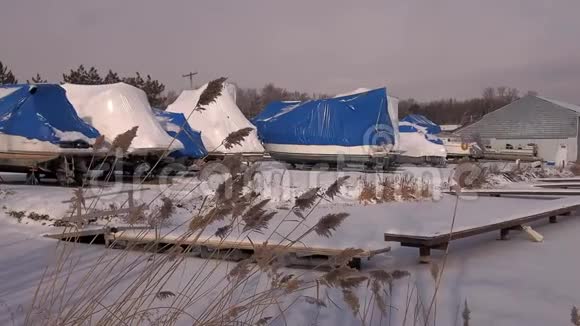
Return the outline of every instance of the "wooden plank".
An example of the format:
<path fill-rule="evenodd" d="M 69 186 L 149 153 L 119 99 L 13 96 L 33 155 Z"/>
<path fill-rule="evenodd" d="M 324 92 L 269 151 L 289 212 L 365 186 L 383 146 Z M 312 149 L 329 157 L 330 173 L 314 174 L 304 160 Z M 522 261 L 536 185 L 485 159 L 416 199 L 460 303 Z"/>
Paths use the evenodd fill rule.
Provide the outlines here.
<path fill-rule="evenodd" d="M 571 188 L 578 189 L 580 188 L 580 182 L 557 182 L 553 183 L 541 183 L 532 185 L 535 187 L 542 188 L 550 188 L 567 189 Z"/>
<path fill-rule="evenodd" d="M 576 209 L 580 208 L 580 204 L 575 204 L 564 208 L 554 209 L 538 212 L 538 213 L 520 217 L 509 220 L 477 227 L 466 229 L 451 233 L 440 234 L 432 236 L 423 236 L 399 234 L 385 233 L 384 238 L 385 241 L 389 241 L 400 242 L 402 245 L 420 247 L 435 247 L 442 244 L 445 244 L 451 241 L 493 231 L 512 228 L 541 219 L 566 214 Z"/>
<path fill-rule="evenodd" d="M 152 228 L 148 226 L 123 226 L 119 227 L 110 227 L 90 229 L 84 230 L 80 230 L 68 232 L 64 232 L 51 234 L 45 234 L 44 237 L 56 239 L 79 238 L 77 237 L 93 236 L 97 235 L 106 234 L 110 232 L 119 232 L 131 230 L 149 230 Z"/>
<path fill-rule="evenodd" d="M 530 189 L 477 189 L 473 190 L 471 189 L 467 189 L 461 190 L 460 195 L 465 196 L 471 195 L 490 196 L 512 195 L 533 196 L 580 196 L 580 189 L 536 189 L 532 188 Z M 456 194 L 451 191 L 446 191 L 443 193 L 450 194 Z"/>
<path fill-rule="evenodd" d="M 113 192 L 107 193 L 105 193 L 98 195 L 83 197 L 85 200 L 90 199 L 98 198 L 106 196 L 122 194 L 127 193 L 131 193 L 137 191 L 143 191 L 150 190 L 150 188 L 140 188 L 136 189 L 131 189 Z M 76 201 L 74 200 L 67 200 L 65 201 L 60 202 L 62 203 L 71 203 Z"/>
<path fill-rule="evenodd" d="M 561 178 L 557 177 L 555 178 L 541 178 L 535 179 L 535 181 L 540 182 L 580 182 L 580 177 L 563 177 Z"/>
<path fill-rule="evenodd" d="M 156 239 L 154 233 L 150 232 L 139 234 L 122 232 L 108 234 L 107 236 L 109 241 L 125 241 L 144 244 L 152 244 L 156 242 L 161 245 L 165 244 L 193 246 L 201 246 L 221 250 L 233 249 L 253 251 L 255 246 L 262 246 L 262 244 L 253 244 L 248 241 L 234 241 L 214 239 L 199 239 L 195 241 L 194 237 L 183 238 L 179 237 L 162 236 L 160 239 Z M 313 247 L 293 246 L 289 247 L 283 244 L 267 244 L 266 247 L 273 250 L 283 250 L 290 253 L 294 253 L 300 256 L 310 256 L 314 255 L 327 256 L 335 256 L 341 253 L 343 249 Z M 389 251 L 390 247 L 373 251 L 371 250 L 365 250 L 354 257 L 358 258 L 369 258 L 379 253 Z"/>

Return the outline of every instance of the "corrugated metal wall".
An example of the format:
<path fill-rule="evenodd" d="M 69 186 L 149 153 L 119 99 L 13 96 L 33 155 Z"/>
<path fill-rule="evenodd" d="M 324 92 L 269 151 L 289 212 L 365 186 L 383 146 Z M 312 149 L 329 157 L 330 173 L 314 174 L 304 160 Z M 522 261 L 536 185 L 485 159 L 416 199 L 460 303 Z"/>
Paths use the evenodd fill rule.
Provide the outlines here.
<path fill-rule="evenodd" d="M 577 123 L 579 114 L 574 111 L 567 109 L 542 99 L 532 96 L 527 96 L 485 116 L 479 121 L 456 132 L 456 134 L 463 136 L 474 136 L 478 135 L 483 139 L 495 138 L 500 139 L 556 139 L 577 138 Z"/>

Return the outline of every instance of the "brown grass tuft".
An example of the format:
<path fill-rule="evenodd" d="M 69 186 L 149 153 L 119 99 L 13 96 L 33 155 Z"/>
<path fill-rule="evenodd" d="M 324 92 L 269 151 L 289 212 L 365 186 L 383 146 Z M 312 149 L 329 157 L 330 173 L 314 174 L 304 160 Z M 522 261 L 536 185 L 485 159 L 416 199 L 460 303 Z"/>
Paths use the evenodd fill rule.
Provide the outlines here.
<path fill-rule="evenodd" d="M 394 279 L 392 275 L 389 273 L 383 270 L 373 270 L 368 272 L 371 278 L 378 281 L 383 284 L 385 283 L 389 284 L 392 283 L 393 279 Z"/>
<path fill-rule="evenodd" d="M 314 231 L 320 236 L 329 237 L 332 235 L 332 231 L 335 231 L 340 225 L 349 215 L 348 213 L 331 213 L 326 215 L 321 218 L 314 227 Z"/>
<path fill-rule="evenodd" d="M 174 207 L 173 202 L 170 198 L 166 197 L 162 197 L 161 199 L 162 203 L 159 214 L 160 218 L 161 221 L 167 220 L 171 217 L 174 212 L 175 208 Z"/>
<path fill-rule="evenodd" d="M 309 304 L 314 305 L 321 307 L 327 307 L 327 305 L 321 300 L 313 297 L 307 296 L 303 296 L 305 300 L 305 302 Z"/>
<path fill-rule="evenodd" d="M 99 135 L 95 140 L 94 145 L 93 143 L 93 148 L 94 150 L 98 150 L 104 147 L 105 143 L 105 136 L 103 135 Z"/>
<path fill-rule="evenodd" d="M 202 111 L 205 110 L 204 106 L 208 105 L 216 100 L 218 96 L 220 96 L 223 90 L 224 83 L 227 79 L 225 76 L 220 78 L 216 79 L 209 82 L 207 87 L 202 93 L 194 110 Z"/>
<path fill-rule="evenodd" d="M 358 315 L 360 309 L 360 305 L 358 297 L 350 290 L 344 289 L 343 292 L 343 297 L 346 304 L 350 307 L 352 311 L 355 316 Z"/>
<path fill-rule="evenodd" d="M 249 208 L 246 212 L 242 217 L 242 220 L 246 223 L 242 231 L 245 232 L 251 230 L 256 231 L 260 231 L 268 227 L 269 221 L 274 217 L 276 213 L 275 211 L 267 212 L 264 208 L 266 204 L 271 200 L 269 199 L 265 199 Z"/>
<path fill-rule="evenodd" d="M 405 201 L 413 201 L 417 199 L 417 191 L 418 187 L 417 184 L 417 180 L 411 175 L 403 175 L 399 180 L 400 186 L 400 190 L 401 198 Z"/>
<path fill-rule="evenodd" d="M 330 264 L 336 266 L 344 266 L 348 264 L 351 260 L 364 252 L 362 249 L 348 248 L 343 250 L 338 254 L 330 259 Z"/>
<path fill-rule="evenodd" d="M 319 189 L 320 191 L 320 187 L 316 187 L 310 189 L 295 199 L 294 207 L 297 209 L 302 211 L 311 208 L 314 204 L 318 195 Z"/>
<path fill-rule="evenodd" d="M 386 202 L 392 202 L 396 201 L 396 199 L 395 192 L 396 194 L 395 180 L 393 177 L 387 176 L 382 182 L 381 184 L 382 188 L 381 197 L 381 201 Z"/>
<path fill-rule="evenodd" d="M 230 231 L 232 229 L 231 225 L 226 225 L 222 227 L 221 227 L 216 230 L 215 235 L 216 236 L 222 239 L 224 239 Z"/>
<path fill-rule="evenodd" d="M 263 326 L 268 325 L 269 321 L 273 318 L 269 316 L 268 317 L 264 317 L 259 320 L 256 322 L 256 326 Z"/>
<path fill-rule="evenodd" d="M 372 203 L 377 201 L 377 192 L 375 184 L 367 181 L 365 181 L 367 180 L 363 181 L 363 186 L 361 191 L 359 195 L 359 202 L 366 204 L 368 203 Z"/>
<path fill-rule="evenodd" d="M 335 199 L 333 198 L 340 193 L 341 188 L 349 177 L 350 176 L 344 176 L 339 178 L 330 186 L 329 186 L 325 193 L 325 195 L 331 199 Z"/>
<path fill-rule="evenodd" d="M 160 300 L 164 300 L 171 297 L 173 297 L 176 295 L 173 292 L 169 291 L 161 291 L 156 294 L 156 298 Z"/>
<path fill-rule="evenodd" d="M 138 126 L 134 126 L 134 127 L 127 131 L 123 133 L 116 136 L 112 143 L 111 151 L 112 150 L 117 150 L 118 149 L 122 151 L 120 152 L 126 153 L 131 145 L 132 141 L 133 141 L 137 134 L 138 128 Z"/>
<path fill-rule="evenodd" d="M 234 147 L 235 146 L 240 146 L 247 136 L 251 135 L 250 134 L 254 129 L 250 127 L 247 127 L 242 129 L 235 131 L 231 133 L 224 139 L 223 144 L 226 149 L 230 149 Z"/>
<path fill-rule="evenodd" d="M 403 278 L 410 276 L 410 273 L 407 271 L 396 270 L 392 272 L 393 279 L 397 280 Z"/>
<path fill-rule="evenodd" d="M 247 259 L 239 262 L 232 269 L 228 274 L 227 278 L 231 281 L 238 281 L 244 279 L 250 272 L 250 265 L 251 261 Z"/>

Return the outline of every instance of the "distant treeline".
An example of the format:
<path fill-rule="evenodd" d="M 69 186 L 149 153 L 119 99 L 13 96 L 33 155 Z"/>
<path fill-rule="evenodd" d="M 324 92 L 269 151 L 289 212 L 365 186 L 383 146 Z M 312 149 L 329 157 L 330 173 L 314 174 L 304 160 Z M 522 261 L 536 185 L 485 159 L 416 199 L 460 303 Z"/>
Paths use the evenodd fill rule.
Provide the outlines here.
<path fill-rule="evenodd" d="M 273 83 L 268 83 L 262 89 L 248 88 L 242 88 L 238 87 L 237 92 L 237 97 L 236 102 L 240 109 L 246 116 L 250 118 L 255 116 L 268 104 L 274 101 L 304 101 L 314 99 L 328 98 L 330 96 L 326 94 L 311 94 L 295 91 L 289 91 L 283 88 L 276 87 Z"/>
<path fill-rule="evenodd" d="M 489 87 L 483 90 L 481 97 L 464 100 L 457 100 L 452 98 L 432 101 L 420 102 L 413 99 L 404 99 L 399 102 L 399 118 L 403 117 L 410 113 L 415 113 L 423 115 L 440 124 L 468 124 L 480 118 L 484 115 L 516 100 L 520 97 L 520 91 L 514 88 L 504 87 L 493 88 Z M 174 91 L 165 92 L 165 85 L 149 75 L 143 75 L 138 72 L 133 76 L 121 76 L 110 70 L 103 78 L 95 67 L 86 68 L 82 64 L 78 68 L 63 74 L 63 82 L 79 84 L 108 84 L 122 82 L 132 85 L 141 89 L 145 92 L 152 107 L 165 108 L 177 98 L 178 94 Z M 272 83 L 268 83 L 260 89 L 238 87 L 236 101 L 242 112 L 249 118 L 254 117 L 268 104 L 274 101 L 289 100 L 303 101 L 313 99 L 328 98 L 332 95 L 300 92 L 277 87 Z M 15 84 L 19 82 L 13 72 L 0 62 L 0 84 Z M 47 82 L 38 73 L 26 83 L 40 83 Z M 537 95 L 535 91 L 529 91 L 528 94 Z"/>
<path fill-rule="evenodd" d="M 463 100 L 457 100 L 453 98 L 423 102 L 419 103 L 413 99 L 407 99 L 399 101 L 399 118 L 403 117 L 410 113 L 420 114 L 439 124 L 468 124 L 480 118 L 484 115 L 500 108 L 520 98 L 520 91 L 514 88 L 504 87 L 493 88 L 489 87 L 483 90 L 481 97 Z M 525 95 L 537 95 L 536 91 L 528 91 Z"/>

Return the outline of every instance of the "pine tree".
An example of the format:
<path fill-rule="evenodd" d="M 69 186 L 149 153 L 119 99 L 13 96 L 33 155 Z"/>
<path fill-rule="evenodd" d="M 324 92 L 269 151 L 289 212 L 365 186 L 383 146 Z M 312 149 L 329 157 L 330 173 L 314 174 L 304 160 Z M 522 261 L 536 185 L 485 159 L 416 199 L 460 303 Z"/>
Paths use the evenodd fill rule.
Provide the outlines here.
<path fill-rule="evenodd" d="M 37 73 L 36 76 L 32 77 L 31 81 L 27 80 L 27 83 L 30 84 L 34 84 L 47 83 L 47 80 L 43 79 L 40 75 L 41 74 Z"/>
<path fill-rule="evenodd" d="M 157 80 L 153 80 L 150 75 L 147 75 L 145 80 L 138 71 L 135 77 L 125 77 L 122 81 L 126 83 L 141 89 L 147 94 L 148 101 L 152 107 L 162 107 L 164 104 L 166 99 L 162 94 L 165 89 L 165 85 Z"/>
<path fill-rule="evenodd" d="M 8 70 L 8 67 L 3 65 L 3 64 L 0 60 L 0 85 L 3 84 L 17 84 L 18 82 L 11 70 Z"/>
<path fill-rule="evenodd" d="M 71 70 L 69 74 L 63 74 L 63 79 L 65 83 L 81 84 L 86 85 L 93 85 L 102 84 L 103 81 L 95 67 L 91 67 L 88 71 L 85 69 L 84 65 L 80 65 L 76 70 Z"/>
<path fill-rule="evenodd" d="M 116 83 L 121 82 L 121 78 L 118 75 L 118 74 L 109 69 L 108 73 L 105 77 L 103 81 L 104 84 L 112 84 Z"/>

